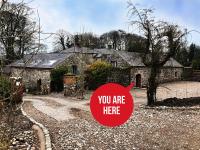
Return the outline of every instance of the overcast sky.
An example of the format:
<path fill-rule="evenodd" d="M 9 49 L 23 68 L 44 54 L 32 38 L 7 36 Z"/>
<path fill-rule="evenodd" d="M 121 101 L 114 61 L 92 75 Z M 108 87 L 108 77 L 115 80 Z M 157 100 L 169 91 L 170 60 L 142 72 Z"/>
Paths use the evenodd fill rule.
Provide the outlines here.
<path fill-rule="evenodd" d="M 129 26 L 127 12 L 127 0 L 35 0 L 28 5 L 38 11 L 39 11 L 41 22 L 43 32 L 55 32 L 59 29 L 64 29 L 70 33 L 83 32 L 93 32 L 99 35 L 110 30 L 121 29 L 130 32 L 136 32 Z M 142 7 L 151 7 L 156 9 L 155 14 L 157 18 L 169 21 L 173 23 L 179 24 L 183 28 L 194 29 L 200 31 L 200 0 L 132 0 L 133 2 L 138 4 Z M 194 33 L 187 37 L 190 42 L 194 42 L 200 45 L 200 34 Z M 52 39 L 45 41 L 45 44 L 51 45 Z M 20 2 L 17 0 L 11 0 L 9 1 Z M 24 1 L 28 2 L 27 0 Z"/>

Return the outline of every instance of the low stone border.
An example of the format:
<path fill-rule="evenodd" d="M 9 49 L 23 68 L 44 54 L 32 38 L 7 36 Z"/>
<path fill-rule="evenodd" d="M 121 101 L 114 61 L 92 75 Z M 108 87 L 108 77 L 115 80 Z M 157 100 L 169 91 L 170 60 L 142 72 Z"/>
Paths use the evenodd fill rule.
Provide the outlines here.
<path fill-rule="evenodd" d="M 51 141 L 48 129 L 43 125 L 40 123 L 39 123 L 31 117 L 23 110 L 23 107 L 24 101 L 21 106 L 21 111 L 23 115 L 27 117 L 30 121 L 39 126 L 42 130 L 44 134 L 45 138 L 45 149 L 48 150 L 52 150 L 51 143 Z"/>

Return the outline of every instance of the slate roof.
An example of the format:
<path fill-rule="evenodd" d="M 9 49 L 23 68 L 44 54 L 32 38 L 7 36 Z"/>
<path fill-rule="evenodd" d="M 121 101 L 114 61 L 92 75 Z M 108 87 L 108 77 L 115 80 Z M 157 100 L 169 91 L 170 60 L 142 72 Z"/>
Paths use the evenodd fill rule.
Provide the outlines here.
<path fill-rule="evenodd" d="M 182 65 L 173 58 L 170 58 L 170 60 L 168 60 L 164 66 L 165 67 L 174 67 L 181 68 L 184 66 Z"/>
<path fill-rule="evenodd" d="M 115 52 L 125 61 L 131 66 L 138 67 L 144 67 L 145 66 L 142 62 L 142 60 L 139 53 L 133 52 L 118 51 Z"/>
<path fill-rule="evenodd" d="M 60 52 L 61 53 L 84 53 L 93 54 L 94 52 L 92 49 L 85 47 L 80 48 L 76 46 L 74 47 L 72 47 Z"/>
<path fill-rule="evenodd" d="M 116 51 L 117 54 L 131 66 L 136 67 L 143 67 L 145 66 L 139 53 L 131 52 L 120 51 Z M 184 67 L 181 64 L 174 59 L 172 58 L 170 58 L 166 63 L 164 66 L 165 67 L 175 67 L 179 68 Z"/>
<path fill-rule="evenodd" d="M 79 53 L 94 54 L 101 54 L 110 55 L 114 53 L 114 50 L 110 49 L 92 49 L 85 47 L 80 48 L 76 46 L 77 47 L 72 47 L 63 51 L 59 52 L 62 53 Z"/>
<path fill-rule="evenodd" d="M 76 47 L 72 47 L 59 53 L 58 52 L 54 53 L 42 53 L 35 55 L 26 55 L 24 59 L 19 60 L 15 62 L 8 66 L 15 67 L 20 67 L 33 68 L 50 69 L 54 68 L 58 65 L 62 63 L 68 58 L 71 56 L 76 54 L 77 53 L 84 53 L 91 54 L 96 58 L 100 58 L 104 55 L 109 55 L 116 54 L 118 55 L 131 66 L 134 67 L 145 67 L 145 65 L 143 63 L 139 53 L 134 52 L 118 51 L 111 49 L 90 49 L 85 47 L 81 48 Z M 179 67 L 177 68 L 184 67 L 174 59 L 173 58 L 169 58 L 171 59 L 163 66 L 166 67 Z"/>
<path fill-rule="evenodd" d="M 9 65 L 12 67 L 20 67 L 33 68 L 50 69 L 54 68 L 58 65 L 62 63 L 69 57 L 75 54 L 71 53 L 65 54 L 57 53 L 39 53 L 41 54 L 33 55 L 26 55 L 24 59 L 19 60 Z"/>

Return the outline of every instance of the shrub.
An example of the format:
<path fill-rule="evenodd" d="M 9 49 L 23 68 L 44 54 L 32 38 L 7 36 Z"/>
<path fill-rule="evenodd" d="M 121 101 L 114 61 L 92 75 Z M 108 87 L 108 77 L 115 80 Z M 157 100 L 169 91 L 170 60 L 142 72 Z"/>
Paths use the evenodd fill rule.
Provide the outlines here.
<path fill-rule="evenodd" d="M 10 80 L 6 77 L 2 76 L 0 76 L 0 100 L 6 99 L 10 97 L 11 91 L 11 84 Z"/>
<path fill-rule="evenodd" d="M 63 81 L 63 77 L 68 71 L 68 67 L 66 66 L 59 66 L 61 67 L 56 68 L 51 71 L 51 90 L 54 91 L 59 92 L 63 91 L 64 86 Z"/>
<path fill-rule="evenodd" d="M 87 69 L 86 74 L 86 79 L 87 87 L 91 90 L 93 90 L 106 83 L 107 82 L 107 78 L 112 67 L 111 65 L 106 62 L 102 61 L 97 61 L 94 63 Z"/>

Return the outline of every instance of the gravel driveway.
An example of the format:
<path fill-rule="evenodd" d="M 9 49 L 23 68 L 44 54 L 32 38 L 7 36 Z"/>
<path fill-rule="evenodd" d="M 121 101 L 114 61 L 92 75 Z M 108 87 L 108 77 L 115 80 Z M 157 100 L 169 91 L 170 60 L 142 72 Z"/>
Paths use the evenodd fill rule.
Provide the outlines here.
<path fill-rule="evenodd" d="M 77 108 L 82 110 L 89 111 L 89 106 L 85 105 L 90 101 L 74 101 L 68 98 L 64 99 L 62 98 L 58 98 L 46 96 L 26 96 L 22 99 L 26 102 L 27 101 L 32 102 L 33 107 L 37 109 L 37 110 L 58 121 L 64 121 L 66 120 L 75 118 L 71 113 L 70 115 L 71 108 Z"/>
<path fill-rule="evenodd" d="M 68 98 L 58 98 L 47 96 L 27 96 L 23 98 L 25 101 L 24 110 L 35 119 L 47 127 L 50 132 L 52 140 L 52 144 L 55 150 L 82 149 L 86 150 L 99 149 L 112 149 L 121 150 L 128 149 L 126 150 L 139 149 L 200 149 L 200 110 L 173 110 L 163 109 L 161 110 L 147 109 L 136 107 L 134 113 L 127 123 L 122 126 L 114 128 L 109 128 L 103 127 L 94 121 L 90 113 L 88 104 L 89 100 L 83 101 L 79 101 Z M 176 83 L 165 84 L 159 88 L 158 96 L 161 100 L 167 97 L 174 97 L 173 94 L 187 92 L 185 96 L 189 97 L 190 96 L 199 96 L 197 90 L 200 85 L 198 82 L 180 82 Z M 136 89 L 130 92 L 134 95 L 136 105 L 146 103 L 146 90 Z M 184 97 L 184 94 L 180 94 L 180 97 Z"/>

